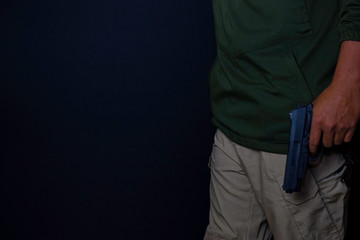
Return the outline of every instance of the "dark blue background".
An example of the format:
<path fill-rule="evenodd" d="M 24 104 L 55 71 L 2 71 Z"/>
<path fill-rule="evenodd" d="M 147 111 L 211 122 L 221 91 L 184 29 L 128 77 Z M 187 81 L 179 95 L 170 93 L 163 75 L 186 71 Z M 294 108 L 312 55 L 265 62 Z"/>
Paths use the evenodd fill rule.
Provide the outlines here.
<path fill-rule="evenodd" d="M 2 221 L 0 238 L 5 240 L 16 239 L 119 239 L 123 240 L 158 239 L 202 239 L 208 220 L 208 188 L 209 176 L 207 165 L 212 143 L 214 129 L 211 123 L 208 86 L 208 74 L 215 56 L 215 44 L 212 18 L 211 1 L 193 1 L 143 0 L 121 1 L 110 0 L 100 1 L 44 1 L 13 1 L 5 0 L 0 3 L 0 93 L 2 146 L 0 171 L 3 201 L 1 215 Z"/>

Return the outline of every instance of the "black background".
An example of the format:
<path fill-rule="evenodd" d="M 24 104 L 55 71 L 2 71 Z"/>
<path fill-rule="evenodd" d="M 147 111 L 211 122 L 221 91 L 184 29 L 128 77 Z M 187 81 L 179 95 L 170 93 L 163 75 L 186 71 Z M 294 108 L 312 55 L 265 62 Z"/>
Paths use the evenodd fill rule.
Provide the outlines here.
<path fill-rule="evenodd" d="M 0 4 L 0 93 L 2 147 L 0 169 L 3 202 L 0 215 L 2 220 L 0 238 L 5 240 L 18 239 L 114 239 L 129 240 L 148 239 L 195 240 L 202 239 L 208 220 L 208 188 L 209 174 L 207 166 L 215 128 L 211 125 L 208 85 L 208 74 L 216 54 L 211 5 L 211 1 L 191 1 L 143 0 L 121 1 L 110 0 L 100 1 L 43 1 L 16 1 L 2 0 Z M 356 215 L 356 207 L 351 207 L 351 214 Z"/>
<path fill-rule="evenodd" d="M 145 1 L 141 0 L 123 1 L 48 1 L 0 1 L 0 89 L 3 147 L 1 165 L 2 198 L 5 202 L 2 214 L 1 239 L 130 239 L 202 239 L 208 220 L 208 163 L 214 131 L 209 110 L 208 74 L 215 57 L 215 49 L 211 5 L 210 1 L 169 1 L 163 0 Z"/>

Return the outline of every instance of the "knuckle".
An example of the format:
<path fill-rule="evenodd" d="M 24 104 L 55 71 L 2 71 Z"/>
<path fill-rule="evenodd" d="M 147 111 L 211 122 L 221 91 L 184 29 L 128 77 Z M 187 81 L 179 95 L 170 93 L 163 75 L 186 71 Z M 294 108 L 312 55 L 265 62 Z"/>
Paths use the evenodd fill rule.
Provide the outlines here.
<path fill-rule="evenodd" d="M 357 128 L 358 122 L 356 121 L 352 121 L 349 123 L 349 127 L 351 130 L 355 130 L 356 126 Z"/>
<path fill-rule="evenodd" d="M 332 147 L 332 143 L 327 142 L 323 142 L 324 147 L 328 148 Z"/>
<path fill-rule="evenodd" d="M 323 138 L 323 145 L 328 148 L 333 146 L 333 141 L 328 138 Z"/>
<path fill-rule="evenodd" d="M 313 151 L 317 149 L 318 145 L 316 144 L 310 144 L 309 142 L 309 149 Z"/>
<path fill-rule="evenodd" d="M 324 144 L 324 147 L 327 148 L 331 148 L 335 145 L 329 143 L 328 144 Z"/>
<path fill-rule="evenodd" d="M 324 127 L 324 130 L 330 133 L 333 133 L 336 127 L 336 123 L 334 122 L 327 122 Z"/>
<path fill-rule="evenodd" d="M 343 131 L 349 128 L 349 125 L 344 123 L 345 122 L 340 122 L 337 126 L 337 130 L 339 131 Z"/>
<path fill-rule="evenodd" d="M 314 118 L 313 120 L 313 124 L 320 125 L 322 124 L 322 119 L 320 118 Z"/>

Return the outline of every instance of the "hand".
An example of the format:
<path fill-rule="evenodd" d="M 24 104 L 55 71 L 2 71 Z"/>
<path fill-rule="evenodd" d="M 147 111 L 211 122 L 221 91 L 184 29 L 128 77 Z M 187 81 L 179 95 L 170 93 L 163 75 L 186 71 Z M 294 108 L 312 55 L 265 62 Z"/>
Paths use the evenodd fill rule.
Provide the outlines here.
<path fill-rule="evenodd" d="M 331 147 L 334 145 L 339 145 L 345 142 L 350 142 L 353 136 L 360 118 L 360 90 L 358 94 L 353 93 L 353 89 L 344 90 L 333 86 L 330 86 L 323 91 L 313 103 L 313 117 L 311 131 L 310 130 L 309 148 L 310 152 L 314 154 L 316 153 L 322 136 L 322 144 L 326 147 Z"/>
<path fill-rule="evenodd" d="M 322 136 L 322 144 L 326 147 L 331 147 L 334 145 L 339 145 L 345 142 L 350 142 L 354 134 L 360 118 L 360 42 L 346 41 L 342 43 L 338 62 L 332 83 L 317 97 L 313 103 L 313 118 L 309 141 L 309 151 L 314 154 L 316 153 Z"/>

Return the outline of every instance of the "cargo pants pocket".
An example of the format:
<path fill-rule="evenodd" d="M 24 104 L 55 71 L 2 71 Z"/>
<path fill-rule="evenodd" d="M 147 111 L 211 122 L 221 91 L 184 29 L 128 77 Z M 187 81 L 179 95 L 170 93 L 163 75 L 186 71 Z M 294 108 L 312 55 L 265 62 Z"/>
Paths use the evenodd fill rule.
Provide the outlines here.
<path fill-rule="evenodd" d="M 303 239 L 342 239 L 344 235 L 344 228 L 345 210 L 347 207 L 348 189 L 342 178 L 347 169 L 347 165 L 337 156 L 331 156 L 335 159 L 326 163 L 329 158 L 322 159 L 323 163 L 320 167 L 327 168 L 323 171 L 314 167 L 314 171 L 310 168 L 307 169 L 305 178 L 302 185 L 301 192 L 297 193 L 282 193 L 287 207 L 291 214 Z M 283 175 L 277 178 L 278 183 L 282 186 L 283 182 Z M 321 179 L 315 173 L 322 173 Z M 323 175 L 324 171 L 328 174 Z M 343 164 L 339 165 L 340 161 Z"/>

